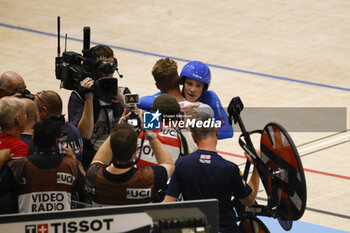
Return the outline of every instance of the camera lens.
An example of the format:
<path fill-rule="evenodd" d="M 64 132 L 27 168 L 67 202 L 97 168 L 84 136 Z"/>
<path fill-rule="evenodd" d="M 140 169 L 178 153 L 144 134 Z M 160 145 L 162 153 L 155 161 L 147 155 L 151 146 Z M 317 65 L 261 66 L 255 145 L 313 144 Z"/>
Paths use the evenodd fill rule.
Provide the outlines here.
<path fill-rule="evenodd" d="M 111 98 L 112 100 L 116 95 L 118 86 L 118 82 L 116 78 L 102 77 L 104 78 L 101 78 L 96 81 L 97 93 L 100 99 L 106 102 L 111 102 Z"/>

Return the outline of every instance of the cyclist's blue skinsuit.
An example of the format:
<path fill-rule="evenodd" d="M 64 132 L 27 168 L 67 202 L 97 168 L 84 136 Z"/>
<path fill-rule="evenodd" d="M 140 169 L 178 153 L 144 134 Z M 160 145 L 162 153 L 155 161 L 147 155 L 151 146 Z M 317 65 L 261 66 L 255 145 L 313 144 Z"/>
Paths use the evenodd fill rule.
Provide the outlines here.
<path fill-rule="evenodd" d="M 199 101 L 203 103 L 208 104 L 213 110 L 215 119 L 221 121 L 221 127 L 217 130 L 219 130 L 219 134 L 218 139 L 222 139 L 231 138 L 233 137 L 233 129 L 229 122 L 228 116 L 221 103 L 219 98 L 216 94 L 216 93 L 210 90 L 206 90 L 201 96 L 198 100 Z M 151 107 L 154 100 L 157 96 L 161 94 L 161 92 L 159 92 L 151 96 L 144 96 L 140 98 L 140 103 L 136 106 L 139 108 L 147 111 L 151 111 Z"/>

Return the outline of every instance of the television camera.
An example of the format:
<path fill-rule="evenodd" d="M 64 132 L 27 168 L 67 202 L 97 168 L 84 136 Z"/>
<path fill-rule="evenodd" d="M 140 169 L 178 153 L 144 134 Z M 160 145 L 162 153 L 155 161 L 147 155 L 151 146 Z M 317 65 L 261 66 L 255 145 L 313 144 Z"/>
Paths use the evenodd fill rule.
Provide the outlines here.
<path fill-rule="evenodd" d="M 100 99 L 106 102 L 110 102 L 116 96 L 118 85 L 118 79 L 111 77 L 104 77 L 109 74 L 113 74 L 116 70 L 120 78 L 124 77 L 118 73 L 118 61 L 114 57 L 114 61 L 104 60 L 98 60 L 96 55 L 91 52 L 90 47 L 90 27 L 84 27 L 83 32 L 83 47 L 82 54 L 72 51 L 66 51 L 66 45 L 61 57 L 60 46 L 60 17 L 57 18 L 58 41 L 57 52 L 57 56 L 55 60 L 55 67 L 56 79 L 61 80 L 61 88 L 83 92 L 93 91 Z M 91 90 L 80 86 L 81 82 L 88 77 L 92 78 L 94 81 L 94 85 Z M 65 40 L 67 42 L 67 34 Z"/>

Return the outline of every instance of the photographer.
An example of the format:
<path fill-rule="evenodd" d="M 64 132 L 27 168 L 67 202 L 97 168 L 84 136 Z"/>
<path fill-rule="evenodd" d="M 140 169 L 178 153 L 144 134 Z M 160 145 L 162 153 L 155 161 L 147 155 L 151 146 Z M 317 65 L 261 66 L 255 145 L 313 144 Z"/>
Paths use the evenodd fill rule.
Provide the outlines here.
<path fill-rule="evenodd" d="M 113 128 L 110 137 L 104 143 L 97 152 L 87 173 L 85 189 L 92 196 L 93 205 L 97 206 L 108 205 L 121 205 L 147 203 L 155 200 L 159 201 L 158 193 L 166 188 L 166 183 L 174 170 L 174 163 L 168 151 L 163 146 L 151 130 L 144 130 L 145 134 L 149 138 L 150 144 L 153 150 L 159 166 L 148 166 L 138 169 L 134 167 L 138 160 L 136 159 L 137 149 L 137 134 L 134 127 L 122 121 Z"/>
<path fill-rule="evenodd" d="M 58 93 L 54 91 L 48 90 L 46 91 L 44 90 L 39 92 L 35 96 L 35 100 L 34 100 L 37 105 L 39 112 L 40 118 L 41 120 L 50 118 L 55 121 L 59 122 L 62 128 L 62 136 L 67 137 L 65 138 L 61 137 L 61 141 L 60 145 L 65 147 L 69 145 L 79 160 L 82 161 L 83 157 L 83 141 L 80 133 L 76 127 L 72 124 L 65 121 L 64 115 L 62 115 L 62 104 L 63 106 L 62 100 Z"/>
<path fill-rule="evenodd" d="M 25 89 L 26 87 L 24 80 L 20 75 L 15 72 L 11 71 L 6 71 L 8 72 L 4 72 L 0 77 L 0 98 L 1 98 L 5 96 L 10 96 L 14 95 L 16 90 L 19 89 Z"/>
<path fill-rule="evenodd" d="M 114 57 L 112 49 L 107 46 L 99 45 L 91 48 L 89 53 L 90 58 L 98 62 L 98 68 L 93 71 L 94 77 L 85 78 L 81 83 L 82 89 L 73 91 L 71 94 L 68 105 L 68 120 L 80 130 L 84 139 L 84 159 L 83 164 L 85 168 L 90 164 L 91 160 L 98 149 L 106 139 L 110 133 L 113 126 L 118 120 L 122 113 L 125 106 L 124 101 L 123 94 L 130 93 L 129 89 L 118 87 L 116 79 L 112 79 L 115 70 L 117 70 L 117 61 Z M 110 86 L 107 81 L 115 81 L 115 86 Z"/>

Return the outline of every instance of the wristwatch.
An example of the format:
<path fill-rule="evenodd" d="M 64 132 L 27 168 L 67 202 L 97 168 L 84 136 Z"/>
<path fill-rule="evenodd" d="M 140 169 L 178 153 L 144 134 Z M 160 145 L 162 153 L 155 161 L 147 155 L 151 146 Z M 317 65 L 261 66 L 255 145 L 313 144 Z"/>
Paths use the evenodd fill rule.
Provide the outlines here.
<path fill-rule="evenodd" d="M 151 133 L 153 134 L 147 136 L 148 140 L 151 141 L 156 138 L 157 138 L 157 135 L 155 133 Z"/>

